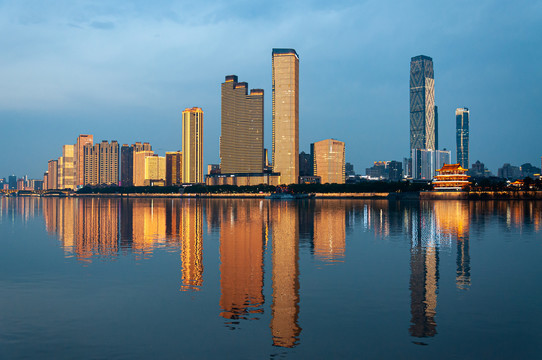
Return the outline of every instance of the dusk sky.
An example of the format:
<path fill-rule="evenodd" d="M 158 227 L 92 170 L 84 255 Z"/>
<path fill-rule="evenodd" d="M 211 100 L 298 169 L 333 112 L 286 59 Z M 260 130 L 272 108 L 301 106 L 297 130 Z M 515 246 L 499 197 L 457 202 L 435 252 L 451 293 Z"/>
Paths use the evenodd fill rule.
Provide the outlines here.
<path fill-rule="evenodd" d="M 13 174 L 41 178 L 49 160 L 60 157 L 62 144 L 75 144 L 77 134 L 93 134 L 95 141 L 116 140 L 121 144 L 147 140 L 159 154 L 181 149 L 181 110 L 198 105 L 204 112 L 204 163 L 219 163 L 220 109 L 220 87 L 225 75 L 234 74 L 254 88 L 265 89 L 265 146 L 271 149 L 271 48 L 294 48 L 300 56 L 300 151 L 309 152 L 309 143 L 333 137 L 346 143 L 346 161 L 353 163 L 357 174 L 361 174 L 377 160 L 402 160 L 409 153 L 409 69 L 411 57 L 423 54 L 433 58 L 435 73 L 435 98 L 439 111 L 439 146 L 452 151 L 452 161 L 456 161 L 455 130 L 455 108 L 467 106 L 471 111 L 470 134 L 470 164 L 480 159 L 494 174 L 505 161 L 517 166 L 527 162 L 541 167 L 542 146 L 542 1 L 243 1 L 0 1 L 0 143 L 4 152 L 0 162 L 0 178 Z"/>

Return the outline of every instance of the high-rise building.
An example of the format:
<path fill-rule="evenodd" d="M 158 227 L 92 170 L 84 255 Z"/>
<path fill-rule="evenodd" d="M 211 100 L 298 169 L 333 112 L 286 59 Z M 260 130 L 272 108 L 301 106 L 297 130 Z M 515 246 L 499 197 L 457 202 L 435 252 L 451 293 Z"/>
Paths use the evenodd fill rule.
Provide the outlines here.
<path fill-rule="evenodd" d="M 88 143 L 83 146 L 83 172 L 84 176 L 82 185 L 99 185 L 99 144 L 94 144 Z"/>
<path fill-rule="evenodd" d="M 93 135 L 80 134 L 77 140 L 74 155 L 75 155 L 76 177 L 76 181 L 75 186 L 83 186 L 84 184 L 85 173 L 84 166 L 84 147 L 88 144 L 93 145 Z"/>
<path fill-rule="evenodd" d="M 262 89 L 252 89 L 248 95 L 248 83 L 239 81 L 237 75 L 228 75 L 222 84 L 221 89 L 222 102 L 221 109 L 221 125 L 220 148 L 221 170 L 223 174 L 240 173 L 262 173 L 264 164 L 264 149 L 263 145 L 264 125 L 264 93 Z"/>
<path fill-rule="evenodd" d="M 314 162 L 310 153 L 308 154 L 303 151 L 299 154 L 299 176 L 312 176 L 313 174 L 313 164 Z"/>
<path fill-rule="evenodd" d="M 299 170 L 299 57 L 294 49 L 273 49 L 272 54 L 272 155 L 273 171 L 281 174 L 280 180 L 281 184 L 289 184 L 298 182 Z"/>
<path fill-rule="evenodd" d="M 121 150 L 121 186 L 134 186 L 133 172 L 134 170 L 134 153 L 138 151 L 151 151 L 152 149 L 151 144 L 147 143 L 136 142 L 130 146 L 126 144 L 122 145 Z"/>
<path fill-rule="evenodd" d="M 183 160 L 181 151 L 177 151 L 173 152 L 166 152 L 166 186 L 177 186 L 182 184 L 182 168 Z"/>
<path fill-rule="evenodd" d="M 64 156 L 63 158 L 62 156 L 58 158 L 57 163 L 58 164 L 57 169 L 57 188 L 60 189 L 65 189 L 64 182 Z"/>
<path fill-rule="evenodd" d="M 145 186 L 145 181 L 146 175 L 145 170 L 146 168 L 145 159 L 150 156 L 154 156 L 154 152 L 149 150 L 144 150 L 140 151 L 135 151 L 133 157 L 133 186 Z"/>
<path fill-rule="evenodd" d="M 58 187 L 58 161 L 56 160 L 49 160 L 48 165 L 48 170 L 47 189 L 57 189 Z"/>
<path fill-rule="evenodd" d="M 76 189 L 76 173 L 75 145 L 64 145 L 62 149 L 62 166 L 59 160 L 59 188 L 68 189 Z M 63 176 L 60 176 L 61 172 Z"/>
<path fill-rule="evenodd" d="M 463 169 L 468 169 L 469 163 L 469 129 L 470 113 L 468 108 L 456 108 L 456 136 L 457 164 L 458 162 Z"/>
<path fill-rule="evenodd" d="M 43 180 L 42 190 L 46 190 L 50 189 L 48 187 L 48 171 L 47 171 L 44 173 Z"/>
<path fill-rule="evenodd" d="M 110 143 L 104 140 L 100 144 L 96 144 L 99 146 L 99 184 L 112 185 L 118 185 L 119 179 L 119 146 L 118 142 L 114 140 Z"/>
<path fill-rule="evenodd" d="M 345 183 L 345 144 L 344 142 L 332 139 L 327 139 L 314 143 L 314 176 L 320 176 L 322 184 L 329 183 L 334 183 L 341 184 Z"/>
<path fill-rule="evenodd" d="M 9 189 L 16 189 L 17 187 L 17 176 L 15 175 L 10 175 L 8 178 Z"/>
<path fill-rule="evenodd" d="M 410 69 L 410 147 L 411 151 L 415 149 L 425 149 L 434 150 L 438 149 L 437 130 L 435 99 L 433 62 L 431 57 L 422 55 L 411 58 Z"/>
<path fill-rule="evenodd" d="M 182 113 L 182 140 L 183 162 L 183 183 L 203 183 L 203 113 L 202 108 L 194 107 L 192 108 L 186 108 Z"/>

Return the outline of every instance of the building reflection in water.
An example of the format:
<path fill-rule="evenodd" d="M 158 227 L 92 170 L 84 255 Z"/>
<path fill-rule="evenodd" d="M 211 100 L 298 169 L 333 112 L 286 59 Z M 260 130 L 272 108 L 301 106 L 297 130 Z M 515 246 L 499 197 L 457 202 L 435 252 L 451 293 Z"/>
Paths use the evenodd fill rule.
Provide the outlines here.
<path fill-rule="evenodd" d="M 299 267 L 298 263 L 299 227 L 299 222 L 297 202 L 269 202 L 272 239 L 272 279 L 273 301 L 271 306 L 272 316 L 270 327 L 272 333 L 273 345 L 283 347 L 293 347 L 297 344 L 301 330 L 298 324 L 299 304 Z"/>
<path fill-rule="evenodd" d="M 316 202 L 316 209 L 312 220 L 314 225 L 314 254 L 317 259 L 326 262 L 334 262 L 343 261 L 345 254 L 346 222 L 346 215 L 345 204 L 341 202 L 331 202 L 324 200 Z"/>
<path fill-rule="evenodd" d="M 182 272 L 182 284 L 180 290 L 184 291 L 189 290 L 199 290 L 203 283 L 203 210 L 201 200 L 194 200 L 190 199 L 183 203 L 180 225 L 181 229 L 181 250 Z"/>
<path fill-rule="evenodd" d="M 262 206 L 263 200 L 248 200 L 241 203 L 229 200 L 213 202 L 214 206 L 222 208 L 220 223 L 220 257 L 221 295 L 220 300 L 221 316 L 229 320 L 227 324 L 232 328 L 237 324 L 239 319 L 258 319 L 254 315 L 263 313 L 264 296 L 263 292 L 264 278 L 263 259 L 266 230 L 267 208 Z"/>
<path fill-rule="evenodd" d="M 439 251 L 441 247 L 449 247 L 454 239 L 457 243 L 456 274 L 456 285 L 458 289 L 467 290 L 470 285 L 469 227 L 469 204 L 464 202 L 434 201 L 436 202 L 420 202 L 419 206 L 409 206 L 406 211 L 410 219 L 411 247 L 411 258 L 410 262 L 411 272 L 410 282 L 411 300 L 411 319 L 410 334 L 415 337 L 431 337 L 437 334 L 436 314 L 439 274 Z"/>

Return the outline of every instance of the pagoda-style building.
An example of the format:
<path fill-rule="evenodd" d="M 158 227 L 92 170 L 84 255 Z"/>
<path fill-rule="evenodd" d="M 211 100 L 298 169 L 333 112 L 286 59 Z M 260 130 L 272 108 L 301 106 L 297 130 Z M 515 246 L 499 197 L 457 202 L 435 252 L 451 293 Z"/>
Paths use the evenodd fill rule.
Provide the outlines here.
<path fill-rule="evenodd" d="M 436 175 L 433 181 L 434 190 L 441 191 L 451 190 L 455 190 L 460 191 L 466 188 L 469 184 L 468 177 L 470 176 L 466 175 L 467 169 L 462 168 L 459 164 L 446 164 L 440 169 L 436 171 L 440 174 Z"/>

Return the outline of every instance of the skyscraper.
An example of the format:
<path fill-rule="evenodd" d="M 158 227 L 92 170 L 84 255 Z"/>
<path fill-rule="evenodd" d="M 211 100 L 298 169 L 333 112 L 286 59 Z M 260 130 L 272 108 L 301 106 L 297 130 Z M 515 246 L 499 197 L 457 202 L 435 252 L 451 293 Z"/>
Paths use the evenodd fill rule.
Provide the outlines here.
<path fill-rule="evenodd" d="M 468 108 L 456 108 L 456 145 L 457 157 L 456 159 L 462 168 L 468 169 L 469 165 L 469 129 L 470 113 Z"/>
<path fill-rule="evenodd" d="M 410 146 L 411 152 L 415 149 L 420 149 L 437 150 L 438 141 L 437 138 L 437 127 L 435 114 L 436 110 L 435 103 L 434 78 L 433 62 L 432 58 L 422 55 L 411 58 L 410 69 Z"/>
<path fill-rule="evenodd" d="M 62 188 L 69 189 L 75 189 L 76 187 L 75 180 L 76 182 L 76 176 L 75 172 L 76 168 L 75 149 L 75 145 L 64 145 L 62 149 L 62 178 L 61 182 L 62 184 Z M 60 172 L 60 161 L 59 163 L 59 174 Z M 59 181 L 60 184 L 60 178 Z"/>
<path fill-rule="evenodd" d="M 58 187 L 58 161 L 56 160 L 49 160 L 48 165 L 48 180 L 47 189 L 57 189 Z"/>
<path fill-rule="evenodd" d="M 272 54 L 272 155 L 273 171 L 281 173 L 280 183 L 285 184 L 297 183 L 299 174 L 299 57 L 294 49 L 273 49 Z"/>
<path fill-rule="evenodd" d="M 232 173 L 262 173 L 264 164 L 264 157 L 263 137 L 264 131 L 263 122 L 264 118 L 263 111 L 263 97 L 264 93 L 262 89 L 252 89 L 248 95 L 248 83 L 239 81 L 237 75 L 228 75 L 222 84 L 221 91 L 222 100 L 221 113 L 221 127 L 220 146 L 221 172 L 225 174 Z"/>
<path fill-rule="evenodd" d="M 186 108 L 182 113 L 182 140 L 183 162 L 183 183 L 203 183 L 203 113 L 202 108 L 194 107 L 192 108 Z"/>
<path fill-rule="evenodd" d="M 76 164 L 76 181 L 75 186 L 81 186 L 85 184 L 84 181 L 85 174 L 84 165 L 84 147 L 88 144 L 93 145 L 93 135 L 80 134 L 77 140 L 75 152 Z"/>
<path fill-rule="evenodd" d="M 134 153 L 140 151 L 152 151 L 152 146 L 147 142 L 143 143 L 137 142 L 130 146 L 126 144 L 122 145 L 121 150 L 121 186 L 134 186 L 134 180 L 133 176 L 134 170 Z"/>
<path fill-rule="evenodd" d="M 322 184 L 329 183 L 345 184 L 345 144 L 344 142 L 332 139 L 327 139 L 314 143 L 313 147 L 314 155 L 314 176 L 320 176 Z"/>

